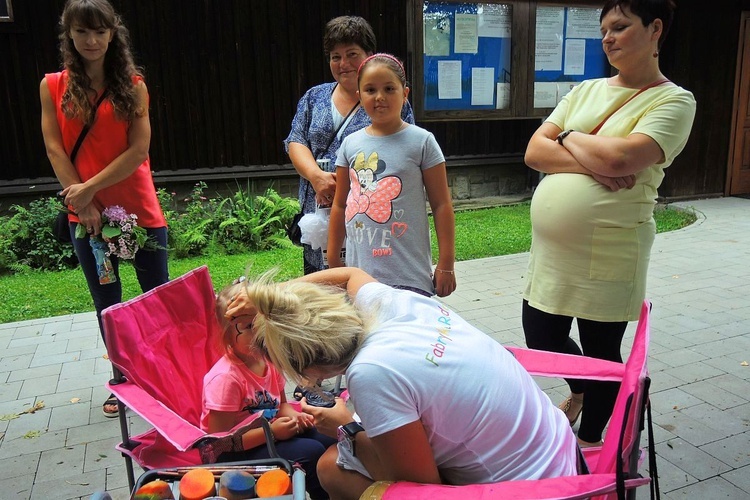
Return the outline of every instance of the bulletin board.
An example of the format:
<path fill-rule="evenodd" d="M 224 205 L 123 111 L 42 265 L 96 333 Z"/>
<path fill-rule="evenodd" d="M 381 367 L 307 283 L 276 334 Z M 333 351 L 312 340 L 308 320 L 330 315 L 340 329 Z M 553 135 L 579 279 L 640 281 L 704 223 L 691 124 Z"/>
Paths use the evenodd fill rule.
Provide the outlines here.
<path fill-rule="evenodd" d="M 412 104 L 417 121 L 487 120 L 544 117 L 577 84 L 586 79 L 609 76 L 612 71 L 602 48 L 599 17 L 604 0 L 485 0 L 481 2 L 469 2 L 458 0 L 408 0 L 409 58 Z"/>
<path fill-rule="evenodd" d="M 601 7 L 575 6 L 571 7 L 555 5 L 538 5 L 536 9 L 534 68 L 534 108 L 553 108 L 576 84 L 588 79 L 610 76 L 610 67 L 602 47 L 599 18 L 601 13 Z"/>
<path fill-rule="evenodd" d="M 507 109 L 510 105 L 512 5 L 496 3 L 467 3 L 437 2 L 424 0 L 422 13 L 423 29 L 423 100 L 421 108 L 426 111 Z"/>

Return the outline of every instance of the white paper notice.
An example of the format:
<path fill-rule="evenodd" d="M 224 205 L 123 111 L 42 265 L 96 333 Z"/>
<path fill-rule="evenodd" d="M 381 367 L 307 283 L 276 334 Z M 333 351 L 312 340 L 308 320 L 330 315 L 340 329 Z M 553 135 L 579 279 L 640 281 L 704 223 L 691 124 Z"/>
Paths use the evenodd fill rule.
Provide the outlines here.
<path fill-rule="evenodd" d="M 557 103 L 557 84 L 553 82 L 535 82 L 534 87 L 534 108 L 549 108 L 554 107 Z"/>
<path fill-rule="evenodd" d="M 535 71 L 547 70 L 554 71 L 560 71 L 562 68 L 562 48 L 564 17 L 564 7 L 543 7 L 541 6 L 537 8 L 536 19 L 537 19 L 536 28 Z"/>
<path fill-rule="evenodd" d="M 508 109 L 510 102 L 510 84 L 506 83 L 497 83 L 497 94 L 496 109 Z"/>
<path fill-rule="evenodd" d="M 585 40 L 581 39 L 567 39 L 565 46 L 565 62 L 564 75 L 583 75 L 585 67 Z"/>
<path fill-rule="evenodd" d="M 461 99 L 461 61 L 438 61 L 438 99 Z"/>
<path fill-rule="evenodd" d="M 599 19 L 602 8 L 569 7 L 568 10 L 566 36 L 569 38 L 592 38 L 596 39 L 601 38 L 600 25 Z"/>
<path fill-rule="evenodd" d="M 457 14 L 455 16 L 455 30 L 454 53 L 463 53 L 476 54 L 478 51 L 478 40 L 477 15 L 473 14 Z"/>
<path fill-rule="evenodd" d="M 424 16 L 424 54 L 427 56 L 448 56 L 450 52 L 450 20 L 448 16 L 436 13 L 426 13 Z"/>
<path fill-rule="evenodd" d="M 478 37 L 503 38 L 511 38 L 511 27 L 512 15 L 511 6 L 498 4 L 480 4 L 478 9 L 479 13 L 478 20 Z"/>
<path fill-rule="evenodd" d="M 481 68 L 473 67 L 472 72 L 471 99 L 471 105 L 492 105 L 494 96 L 494 85 L 495 81 L 494 72 L 494 68 Z"/>

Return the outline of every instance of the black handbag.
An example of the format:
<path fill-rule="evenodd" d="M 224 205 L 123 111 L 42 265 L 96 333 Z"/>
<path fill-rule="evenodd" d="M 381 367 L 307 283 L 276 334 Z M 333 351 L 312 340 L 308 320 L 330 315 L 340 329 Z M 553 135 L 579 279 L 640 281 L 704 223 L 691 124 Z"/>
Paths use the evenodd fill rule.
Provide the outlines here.
<path fill-rule="evenodd" d="M 66 244 L 72 243 L 72 240 L 70 232 L 68 216 L 68 212 L 61 210 L 54 219 L 52 229 L 53 235 L 58 242 Z"/>
<path fill-rule="evenodd" d="M 61 243 L 72 243 L 69 225 L 68 216 L 69 211 L 63 207 L 54 219 L 52 227 L 52 233 L 56 240 Z M 69 158 L 73 165 L 79 149 L 90 128 L 87 123 L 81 131 Z M 109 92 L 105 89 L 93 108 L 94 115 L 99 106 Z"/>

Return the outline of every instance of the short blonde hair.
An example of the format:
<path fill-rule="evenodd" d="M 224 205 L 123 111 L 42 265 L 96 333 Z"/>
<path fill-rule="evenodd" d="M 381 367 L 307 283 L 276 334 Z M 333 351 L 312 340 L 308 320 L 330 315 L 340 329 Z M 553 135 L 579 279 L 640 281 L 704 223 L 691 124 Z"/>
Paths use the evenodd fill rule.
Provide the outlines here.
<path fill-rule="evenodd" d="M 276 274 L 274 270 L 265 273 L 256 280 L 248 283 L 244 291 L 258 310 L 253 326 L 256 347 L 266 352 L 269 360 L 289 378 L 297 382 L 305 382 L 303 372 L 310 367 L 328 367 L 343 370 L 349 365 L 359 350 L 369 328 L 369 320 L 363 317 L 350 301 L 345 291 L 337 287 L 298 281 L 274 284 L 273 278 Z"/>

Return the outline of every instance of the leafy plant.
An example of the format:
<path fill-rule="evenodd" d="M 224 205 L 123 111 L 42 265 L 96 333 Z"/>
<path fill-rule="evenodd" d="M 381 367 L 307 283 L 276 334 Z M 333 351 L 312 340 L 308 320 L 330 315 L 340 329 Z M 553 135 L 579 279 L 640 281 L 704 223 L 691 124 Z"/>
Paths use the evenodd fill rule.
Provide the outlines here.
<path fill-rule="evenodd" d="M 13 253 L 15 261 L 7 268 L 17 271 L 29 268 L 48 270 L 60 270 L 75 267 L 77 261 L 71 244 L 58 242 L 52 234 L 52 225 L 57 215 L 62 207 L 59 201 L 51 197 L 34 200 L 26 207 L 19 205 L 12 205 L 11 210 L 16 213 L 3 225 L 4 229 L 0 231 L 11 231 L 10 248 L 2 252 L 7 255 Z"/>
<path fill-rule="evenodd" d="M 218 227 L 217 240 L 224 248 L 227 253 L 233 253 L 251 250 L 265 250 L 273 248 L 287 246 L 291 244 L 286 236 L 285 229 L 299 209 L 297 200 L 290 198 L 283 198 L 270 188 L 264 194 L 254 198 L 244 191 L 238 190 L 233 197 L 223 199 L 218 207 L 224 218 Z"/>
<path fill-rule="evenodd" d="M 216 217 L 219 202 L 214 199 L 209 199 L 203 194 L 207 187 L 206 183 L 201 181 L 195 184 L 188 198 L 184 200 L 187 204 L 184 212 L 179 212 L 174 198 L 175 194 L 159 189 L 158 196 L 169 227 L 168 234 L 168 248 L 174 257 L 180 258 L 203 255 L 209 245 L 218 225 Z"/>

